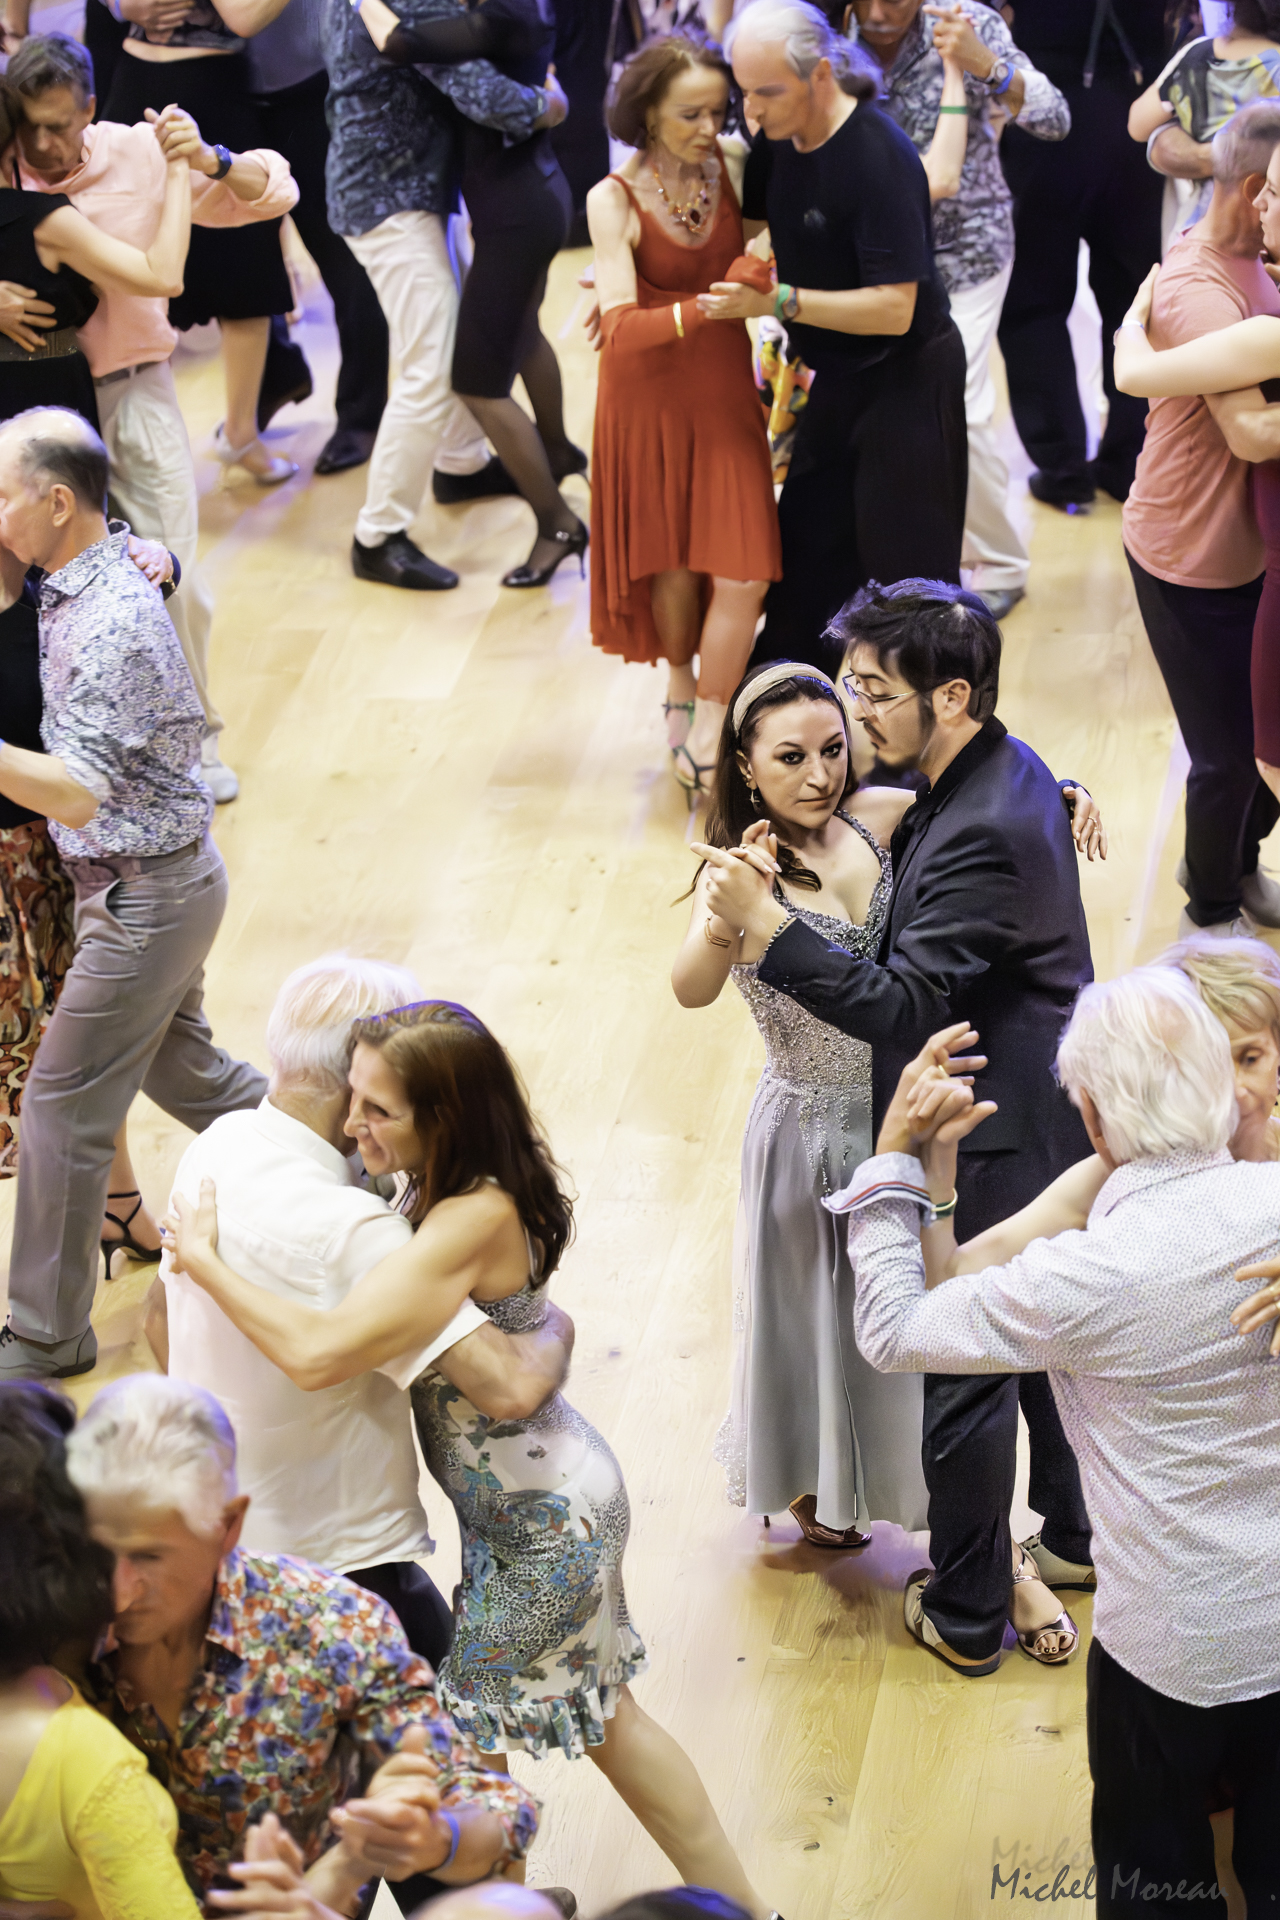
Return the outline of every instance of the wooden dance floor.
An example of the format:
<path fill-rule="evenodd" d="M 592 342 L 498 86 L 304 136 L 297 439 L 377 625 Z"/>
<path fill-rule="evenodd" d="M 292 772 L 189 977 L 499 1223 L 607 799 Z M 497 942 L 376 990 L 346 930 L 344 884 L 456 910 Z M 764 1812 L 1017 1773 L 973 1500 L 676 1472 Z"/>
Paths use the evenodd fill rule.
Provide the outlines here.
<path fill-rule="evenodd" d="M 266 1013 L 283 974 L 328 949 L 374 954 L 414 967 L 426 990 L 473 1006 L 512 1050 L 578 1194 L 578 1237 L 554 1290 L 579 1327 L 569 1395 L 613 1442 L 632 1493 L 627 1595 L 652 1659 L 636 1694 L 691 1752 L 759 1891 L 790 1920 L 969 1920 L 1013 1898 L 1013 1869 L 1033 1894 L 1065 1868 L 1054 1913 L 1082 1920 L 1094 1903 L 1061 1895 L 1089 1866 L 1084 1657 L 1053 1673 L 1011 1650 L 996 1678 L 958 1678 L 909 1642 L 901 1621 L 901 1580 L 922 1561 L 920 1542 L 884 1526 L 863 1557 L 831 1560 L 729 1507 L 711 1449 L 730 1389 L 730 1252 L 740 1138 L 762 1049 L 735 993 L 704 1012 L 679 1009 L 667 983 L 693 867 L 685 803 L 665 766 L 660 674 L 602 657 L 588 642 L 587 587 L 566 567 L 546 593 L 501 590 L 498 575 L 526 554 L 533 519 L 518 499 L 425 511 L 416 532 L 430 553 L 463 573 L 457 592 L 422 596 L 355 582 L 347 558 L 365 472 L 310 481 L 310 466 L 330 430 L 335 351 L 326 296 L 310 286 L 301 333 L 317 375 L 317 398 L 285 414 L 270 444 L 304 463 L 300 478 L 275 493 L 224 483 L 208 448 L 223 405 L 218 354 L 179 356 L 178 379 L 201 472 L 204 560 L 218 600 L 212 678 L 242 796 L 215 820 L 231 877 L 230 906 L 208 970 L 208 1002 L 219 1041 L 261 1061 Z M 1170 708 L 1140 624 L 1121 550 L 1118 505 L 1070 519 L 1026 500 L 1033 561 L 1029 596 L 1008 621 L 1000 716 L 1060 773 L 1078 776 L 1100 797 L 1112 838 L 1109 863 L 1081 870 L 1097 972 L 1105 977 L 1155 953 L 1176 933 L 1183 763 Z M 671 1869 L 591 1765 L 520 1758 L 514 1768 L 545 1803 L 529 1881 L 573 1886 L 588 1916 L 630 1891 L 671 1882 Z M 565 370 L 572 437 L 589 446 L 595 368 L 578 326 L 580 253 L 556 260 L 544 318 Z M 154 1270 L 128 1266 L 96 1302 L 100 1366 L 72 1387 L 83 1405 L 101 1381 L 150 1363 L 138 1316 Z M 161 1208 L 184 1132 L 140 1100 L 131 1131 L 149 1204 Z M 458 1563 L 453 1514 L 429 1481 L 437 1582 L 448 1592 Z M 1008 435 L 1018 497 L 1027 461 Z M 14 1188 L 0 1188 L 6 1241 Z M 1069 1601 L 1087 1635 L 1091 1604 Z"/>

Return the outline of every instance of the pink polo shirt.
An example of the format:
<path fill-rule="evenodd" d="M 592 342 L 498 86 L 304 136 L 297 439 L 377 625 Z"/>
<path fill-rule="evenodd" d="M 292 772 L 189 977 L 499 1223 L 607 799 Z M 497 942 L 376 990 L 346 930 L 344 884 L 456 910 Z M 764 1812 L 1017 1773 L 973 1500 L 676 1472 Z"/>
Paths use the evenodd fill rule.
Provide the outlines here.
<path fill-rule="evenodd" d="M 53 184 L 21 168 L 22 187 L 67 195 L 75 208 L 103 232 L 144 251 L 153 243 L 159 228 L 164 200 L 166 165 L 153 129 L 146 121 L 133 126 L 101 121 L 85 129 L 82 162 L 65 178 Z M 162 361 L 171 355 L 178 336 L 167 320 L 167 300 L 118 292 L 102 292 L 97 309 L 78 335 L 94 378 L 137 364 Z M 269 181 L 261 198 L 248 202 L 238 199 L 227 184 L 192 172 L 193 222 L 206 227 L 233 227 L 282 216 L 295 205 L 299 193 L 286 160 L 273 150 L 259 149 L 245 155 L 265 167 Z"/>

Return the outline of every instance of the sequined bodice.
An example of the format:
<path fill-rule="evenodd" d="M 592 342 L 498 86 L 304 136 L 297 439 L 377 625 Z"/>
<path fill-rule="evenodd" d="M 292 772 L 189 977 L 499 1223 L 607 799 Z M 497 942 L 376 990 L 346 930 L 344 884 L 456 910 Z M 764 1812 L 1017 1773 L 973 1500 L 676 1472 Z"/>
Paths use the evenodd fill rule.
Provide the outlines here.
<path fill-rule="evenodd" d="M 756 963 L 735 965 L 732 975 L 762 1034 L 766 1049 L 766 1075 L 808 1092 L 828 1094 L 846 1092 L 870 1096 L 871 1050 L 868 1044 L 853 1038 L 807 1012 L 797 1001 L 760 981 Z M 888 909 L 891 884 L 890 858 L 862 823 L 841 812 L 840 816 L 870 845 L 880 861 L 881 877 L 872 896 L 865 922 L 860 926 L 797 904 L 775 887 L 778 899 L 801 921 L 857 958 L 872 959 L 878 948 Z"/>
<path fill-rule="evenodd" d="M 478 1300 L 474 1302 L 502 1331 L 513 1334 L 533 1331 L 542 1325 L 546 1316 L 547 1286 L 536 1286 L 531 1278 L 519 1292 L 494 1300 Z"/>

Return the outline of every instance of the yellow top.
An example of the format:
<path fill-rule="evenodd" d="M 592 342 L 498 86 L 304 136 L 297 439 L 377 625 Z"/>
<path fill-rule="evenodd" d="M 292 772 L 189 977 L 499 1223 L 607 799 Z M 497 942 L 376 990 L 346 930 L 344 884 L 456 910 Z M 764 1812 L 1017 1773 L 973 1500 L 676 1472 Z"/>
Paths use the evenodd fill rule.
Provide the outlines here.
<path fill-rule="evenodd" d="M 76 1920 L 199 1920 L 199 1910 L 173 1854 L 178 1814 L 168 1794 L 149 1774 L 144 1756 L 73 1689 L 71 1698 L 53 1713 L 26 1767 L 13 1800 L 0 1820 L 0 1898 L 62 1901 L 74 1908 Z"/>

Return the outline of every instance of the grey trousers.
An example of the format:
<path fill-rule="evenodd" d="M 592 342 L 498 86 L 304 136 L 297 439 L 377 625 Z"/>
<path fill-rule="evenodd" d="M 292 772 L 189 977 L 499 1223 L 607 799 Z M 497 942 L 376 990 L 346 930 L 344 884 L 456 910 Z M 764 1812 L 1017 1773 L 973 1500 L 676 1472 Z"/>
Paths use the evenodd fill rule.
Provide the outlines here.
<path fill-rule="evenodd" d="M 266 1091 L 266 1076 L 215 1047 L 203 1007 L 203 964 L 225 911 L 227 883 L 224 865 L 211 837 L 171 854 L 152 858 L 121 856 L 66 863 L 76 886 L 76 953 L 28 1080 L 23 1098 L 20 1165 L 9 1281 L 10 1321 L 17 1334 L 43 1343 L 75 1338 L 87 1328 L 95 1288 L 99 1239 L 116 1134 L 139 1090 L 188 1127 L 199 1132 L 225 1113 L 259 1104 Z"/>

